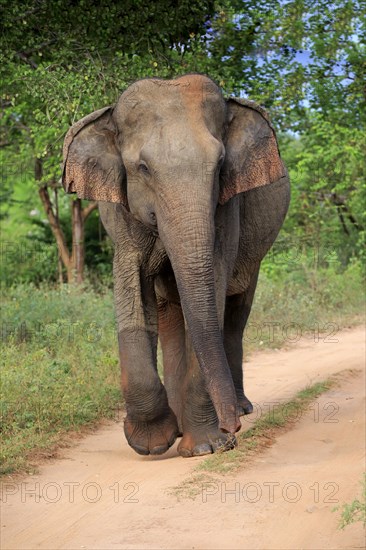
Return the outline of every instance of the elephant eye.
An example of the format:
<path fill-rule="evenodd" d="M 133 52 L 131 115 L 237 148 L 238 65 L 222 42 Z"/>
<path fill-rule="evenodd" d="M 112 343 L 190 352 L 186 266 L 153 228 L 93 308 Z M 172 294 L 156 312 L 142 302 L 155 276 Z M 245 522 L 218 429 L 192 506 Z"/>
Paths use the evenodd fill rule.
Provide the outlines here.
<path fill-rule="evenodd" d="M 138 167 L 138 170 L 144 174 L 147 175 L 149 174 L 149 170 L 146 164 L 142 162 L 141 162 Z"/>

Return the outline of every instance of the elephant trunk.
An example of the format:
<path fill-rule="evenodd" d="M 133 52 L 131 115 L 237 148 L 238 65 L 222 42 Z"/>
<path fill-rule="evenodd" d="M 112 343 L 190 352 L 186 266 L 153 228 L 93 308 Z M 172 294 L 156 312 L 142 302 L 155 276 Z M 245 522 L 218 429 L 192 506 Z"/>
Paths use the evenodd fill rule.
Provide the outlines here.
<path fill-rule="evenodd" d="M 176 280 L 183 310 L 194 348 L 206 385 L 208 392 L 213 403 L 218 417 L 220 429 L 225 432 L 234 433 L 239 430 L 241 426 L 237 412 L 235 391 L 223 344 L 223 338 L 219 323 L 217 310 L 213 255 L 215 236 L 213 206 L 206 204 L 200 205 L 198 199 L 194 204 L 190 203 L 191 209 L 185 208 L 184 214 L 176 211 L 174 215 L 160 213 L 158 220 L 159 233 L 172 265 Z"/>

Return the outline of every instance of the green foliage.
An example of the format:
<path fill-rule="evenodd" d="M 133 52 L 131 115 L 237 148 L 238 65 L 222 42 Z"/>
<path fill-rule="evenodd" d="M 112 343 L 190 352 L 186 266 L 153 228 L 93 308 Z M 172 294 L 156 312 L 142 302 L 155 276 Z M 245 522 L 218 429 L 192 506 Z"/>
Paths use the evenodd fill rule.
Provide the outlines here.
<path fill-rule="evenodd" d="M 244 351 L 250 351 L 268 347 L 277 349 L 284 345 L 294 345 L 302 336 L 312 341 L 336 342 L 338 338 L 337 334 L 341 328 L 362 322 L 364 298 L 364 276 L 361 263 L 357 261 L 351 262 L 345 272 L 334 265 L 322 268 L 317 265 L 319 251 L 315 248 L 312 255 L 307 248 L 302 251 L 305 255 L 297 254 L 289 263 L 286 252 L 284 258 L 278 255 L 275 262 L 270 258 L 266 259 L 260 274 L 252 311 L 244 335 Z"/>
<path fill-rule="evenodd" d="M 62 287 L 58 291 L 44 286 L 37 290 L 29 284 L 10 289 L 2 301 L 2 328 L 1 351 L 3 362 L 1 381 L 1 431 L 4 438 L 1 453 L 1 472 L 6 473 L 26 467 L 35 450 L 45 448 L 60 441 L 65 432 L 116 414 L 121 402 L 116 334 L 111 293 L 96 296 L 89 288 L 77 289 Z"/>
<path fill-rule="evenodd" d="M 261 415 L 250 428 L 242 432 L 237 438 L 237 447 L 232 450 L 224 452 L 217 452 L 207 457 L 196 467 L 195 471 L 222 474 L 232 473 L 248 464 L 248 460 L 255 451 L 256 456 L 269 445 L 284 428 L 289 429 L 308 409 L 311 402 L 334 386 L 338 380 L 334 377 L 312 385 L 299 392 L 290 400 L 272 407 L 270 411 Z M 195 475 L 177 486 L 174 491 L 178 496 L 193 498 L 199 494 L 198 488 L 202 489 L 202 481 L 210 483 L 209 479 L 205 480 Z"/>
<path fill-rule="evenodd" d="M 6 35 L 5 45 L 18 52 L 23 50 L 28 58 L 34 63 L 42 57 L 52 61 L 56 56 L 63 62 L 71 62 L 75 57 L 73 49 L 81 55 L 86 51 L 96 51 L 108 54 L 111 50 L 123 52 L 127 50 L 142 54 L 149 48 L 161 48 L 164 42 L 170 47 L 178 44 L 182 47 L 188 45 L 193 34 L 202 34 L 205 28 L 205 22 L 214 11 L 214 2 L 202 0 L 198 2 L 162 0 L 152 3 L 148 3 L 138 0 L 111 1 L 107 0 L 102 3 L 81 1 L 77 2 L 70 2 L 63 0 L 36 2 L 29 0 L 21 0 L 13 4 L 2 1 L 3 25 Z"/>
<path fill-rule="evenodd" d="M 44 213 L 40 210 L 37 199 L 34 195 L 34 183 L 30 182 L 25 185 L 19 182 L 14 188 L 13 199 L 6 206 L 6 214 L 3 219 L 1 225 L 0 260 L 0 286 L 5 287 L 21 283 L 33 283 L 39 286 L 42 282 L 55 284 L 58 280 L 58 252 L 49 223 Z M 105 231 L 100 219 L 98 210 L 94 210 L 87 218 L 85 228 L 88 238 L 88 245 L 85 252 L 87 265 L 86 278 L 96 287 L 102 290 L 107 286 L 112 287 L 112 269 L 113 247 L 111 242 Z M 61 202 L 59 198 L 60 223 L 68 245 L 71 249 L 71 227 L 70 210 L 68 206 L 69 200 L 61 191 Z"/>
<path fill-rule="evenodd" d="M 366 172 L 363 158 L 366 144 L 364 131 L 327 120 L 323 114 L 315 113 L 308 113 L 309 130 L 300 137 L 294 137 L 288 134 L 280 135 L 281 152 L 289 170 L 292 193 L 289 212 L 280 239 L 296 247 L 317 246 L 324 250 L 323 261 L 326 255 L 331 262 L 333 254 L 344 267 L 353 256 L 363 258 L 366 221 Z"/>
<path fill-rule="evenodd" d="M 345 1 L 337 0 L 330 4 L 324 1 L 298 0 L 291 2 L 280 2 L 276 0 L 249 2 L 225 0 L 217 4 L 217 11 L 211 22 L 208 41 L 201 44 L 192 53 L 192 61 L 196 68 L 214 76 L 224 87 L 228 93 L 245 94 L 270 108 L 273 116 L 283 129 L 305 129 L 304 117 L 307 103 L 311 108 L 347 118 L 351 114 L 352 124 L 364 122 L 365 97 L 363 84 L 366 75 L 365 54 L 366 19 L 364 3 L 360 0 Z"/>
<path fill-rule="evenodd" d="M 53 283 L 57 282 L 57 249 L 54 242 L 46 242 L 36 239 L 32 236 L 28 236 L 17 240 L 8 240 L 3 238 L 0 244 L 1 253 L 0 270 L 0 283 L 1 287 L 8 287 L 13 284 L 26 283 L 32 284 Z"/>
<path fill-rule="evenodd" d="M 59 443 L 65 432 L 113 415 L 120 402 L 118 357 L 112 291 L 95 293 L 89 286 L 74 287 L 65 285 L 57 289 L 43 285 L 38 288 L 28 283 L 8 288 L 1 301 L 2 335 L 0 349 L 4 363 L 1 380 L 1 429 L 5 439 L 2 448 L 2 472 L 6 473 L 27 467 L 35 450 Z M 362 273 L 359 262 L 353 262 L 343 274 L 331 268 L 316 271 L 305 264 L 281 277 L 269 276 L 264 272 L 260 277 L 254 308 L 244 338 L 245 352 L 270 347 L 278 347 L 296 342 L 302 336 L 317 340 L 335 341 L 338 330 L 359 320 L 363 301 Z M 158 368 L 161 375 L 161 356 L 159 352 Z"/>
<path fill-rule="evenodd" d="M 339 528 L 343 530 L 349 525 L 358 522 L 362 522 L 364 527 L 366 526 L 366 475 L 364 472 L 364 477 L 362 483 L 362 494 L 360 499 L 355 499 L 350 503 L 343 504 L 341 508 L 342 510 L 341 518 L 339 524 Z M 341 507 L 337 507 L 332 510 L 337 512 Z"/>
<path fill-rule="evenodd" d="M 35 2 L 27 0 L 11 3 L 2 0 L 3 48 L 0 57 L 3 114 L 0 121 L 2 132 L 2 204 L 0 218 L 5 219 L 6 240 L 12 241 L 29 233 L 28 221 L 22 212 L 32 203 L 32 208 L 41 209 L 36 191 L 34 169 L 36 156 L 42 160 L 42 178 L 37 182 L 57 187 L 60 176 L 61 148 L 64 134 L 72 123 L 95 109 L 114 102 L 126 86 L 135 79 L 154 76 L 169 77 L 191 71 L 206 72 L 221 85 L 227 94 L 246 95 L 267 107 L 277 127 L 284 131 L 281 139 L 282 153 L 290 168 L 293 192 L 291 208 L 284 234 L 298 240 L 315 239 L 342 252 L 343 265 L 353 256 L 364 253 L 365 215 L 363 207 L 365 196 L 364 152 L 365 148 L 365 8 L 362 0 L 335 0 L 331 5 L 325 1 L 297 0 L 293 2 L 225 0 L 175 3 L 165 0 L 148 4 L 137 1 L 93 3 L 62 0 Z M 88 272 L 95 281 L 109 270 L 104 267 L 110 256 L 105 239 L 95 239 L 96 214 L 86 230 Z M 69 200 L 60 193 L 58 198 L 60 217 L 66 234 L 70 223 Z M 29 271 L 29 276 L 19 279 L 39 281 L 41 273 Z M 18 197 L 20 188 L 24 189 L 20 203 Z"/>

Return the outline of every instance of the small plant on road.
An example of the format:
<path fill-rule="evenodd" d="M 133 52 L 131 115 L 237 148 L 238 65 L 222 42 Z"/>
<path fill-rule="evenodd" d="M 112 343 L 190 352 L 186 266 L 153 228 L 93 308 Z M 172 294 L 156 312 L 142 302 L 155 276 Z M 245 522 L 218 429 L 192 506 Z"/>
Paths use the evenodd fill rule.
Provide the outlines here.
<path fill-rule="evenodd" d="M 341 516 L 338 527 L 343 530 L 347 526 L 354 523 L 361 521 L 364 527 L 366 526 L 366 473 L 364 473 L 364 477 L 362 483 L 362 492 L 361 499 L 355 499 L 350 503 L 346 503 L 342 505 L 342 511 Z M 338 506 L 333 509 L 333 511 L 337 511 L 341 508 Z"/>

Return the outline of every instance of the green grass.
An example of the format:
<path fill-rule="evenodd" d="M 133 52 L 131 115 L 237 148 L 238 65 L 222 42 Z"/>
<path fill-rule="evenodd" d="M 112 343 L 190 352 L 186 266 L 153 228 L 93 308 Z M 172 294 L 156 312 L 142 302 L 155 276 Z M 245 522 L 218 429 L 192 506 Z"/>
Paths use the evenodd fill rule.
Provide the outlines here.
<path fill-rule="evenodd" d="M 167 490 L 167 494 L 176 496 L 178 500 L 188 499 L 194 500 L 198 495 L 202 493 L 202 487 L 206 484 L 213 483 L 217 480 L 214 476 L 202 473 L 198 473 L 188 478 L 178 485 Z"/>
<path fill-rule="evenodd" d="M 366 525 L 366 472 L 363 476 L 362 487 L 362 494 L 360 499 L 356 498 L 350 503 L 346 503 L 341 506 L 335 507 L 332 511 L 337 511 L 341 509 L 341 516 L 339 522 L 338 528 L 344 530 L 347 526 L 357 522 L 362 522 L 364 528 Z"/>
<path fill-rule="evenodd" d="M 3 289 L 1 305 L 2 335 L 0 350 L 2 360 L 1 383 L 1 416 L 0 423 L 2 438 L 0 474 L 8 474 L 18 471 L 32 471 L 34 455 L 56 445 L 63 440 L 65 433 L 93 425 L 103 418 L 113 417 L 122 405 L 119 383 L 118 355 L 112 292 L 97 293 L 87 286 L 80 288 L 57 288 L 20 285 Z M 333 269 L 312 271 L 300 265 L 291 272 L 281 271 L 271 272 L 270 264 L 264 266 L 244 343 L 245 350 L 250 351 L 271 347 L 276 349 L 289 342 L 285 332 L 290 323 L 297 323 L 303 336 L 314 337 L 314 331 L 319 326 L 319 338 L 324 338 L 327 323 L 333 323 L 337 329 L 360 322 L 363 300 L 362 276 L 359 264 L 354 263 L 343 273 L 338 273 Z M 230 469 L 230 460 L 239 451 L 235 450 L 222 460 L 221 469 Z M 254 326 L 257 330 L 256 338 L 250 333 Z M 251 438 L 246 444 L 254 447 L 255 441 Z M 267 326 L 275 327 L 271 335 Z"/>
<path fill-rule="evenodd" d="M 266 348 L 280 348 L 285 345 L 294 344 L 302 337 L 317 341 L 324 339 L 328 342 L 337 337 L 337 333 L 340 329 L 362 323 L 364 319 L 365 307 L 364 277 L 360 261 L 351 263 L 343 272 L 336 265 L 320 268 L 315 268 L 307 263 L 298 263 L 286 265 L 276 264 L 275 269 L 270 261 L 264 260 L 252 310 L 244 336 L 244 349 L 249 352 Z"/>
<path fill-rule="evenodd" d="M 220 452 L 210 455 L 197 466 L 197 470 L 206 472 L 223 474 L 230 473 L 240 468 L 252 453 L 268 446 L 272 443 L 274 436 L 278 434 L 283 428 L 287 429 L 306 412 L 310 403 L 337 383 L 337 378 L 335 377 L 315 384 L 304 389 L 297 393 L 293 399 L 279 404 L 275 406 L 267 413 L 261 416 L 253 425 L 250 429 L 240 434 L 237 439 L 238 443 L 237 447 L 231 451 Z"/>
<path fill-rule="evenodd" d="M 177 486 L 170 489 L 169 493 L 175 495 L 179 500 L 187 498 L 194 499 L 201 493 L 204 484 L 216 482 L 222 475 L 231 474 L 249 463 L 251 458 L 257 457 L 259 453 L 272 445 L 278 435 L 291 428 L 294 424 L 308 409 L 310 404 L 318 397 L 339 383 L 337 374 L 326 380 L 319 382 L 300 391 L 290 400 L 273 407 L 269 412 L 259 418 L 250 429 L 240 434 L 237 439 L 238 443 L 237 447 L 229 451 L 218 451 L 201 461 L 190 476 Z"/>
<path fill-rule="evenodd" d="M 2 337 L 1 352 L 3 363 L 1 378 L 1 426 L 3 443 L 1 449 L 1 473 L 6 474 L 19 470 L 29 469 L 32 455 L 57 443 L 67 431 L 91 424 L 104 417 L 111 417 L 121 404 L 116 336 L 111 293 L 97 296 L 91 291 L 65 287 L 59 290 L 45 288 L 37 289 L 23 286 L 10 290 L 2 302 Z"/>

